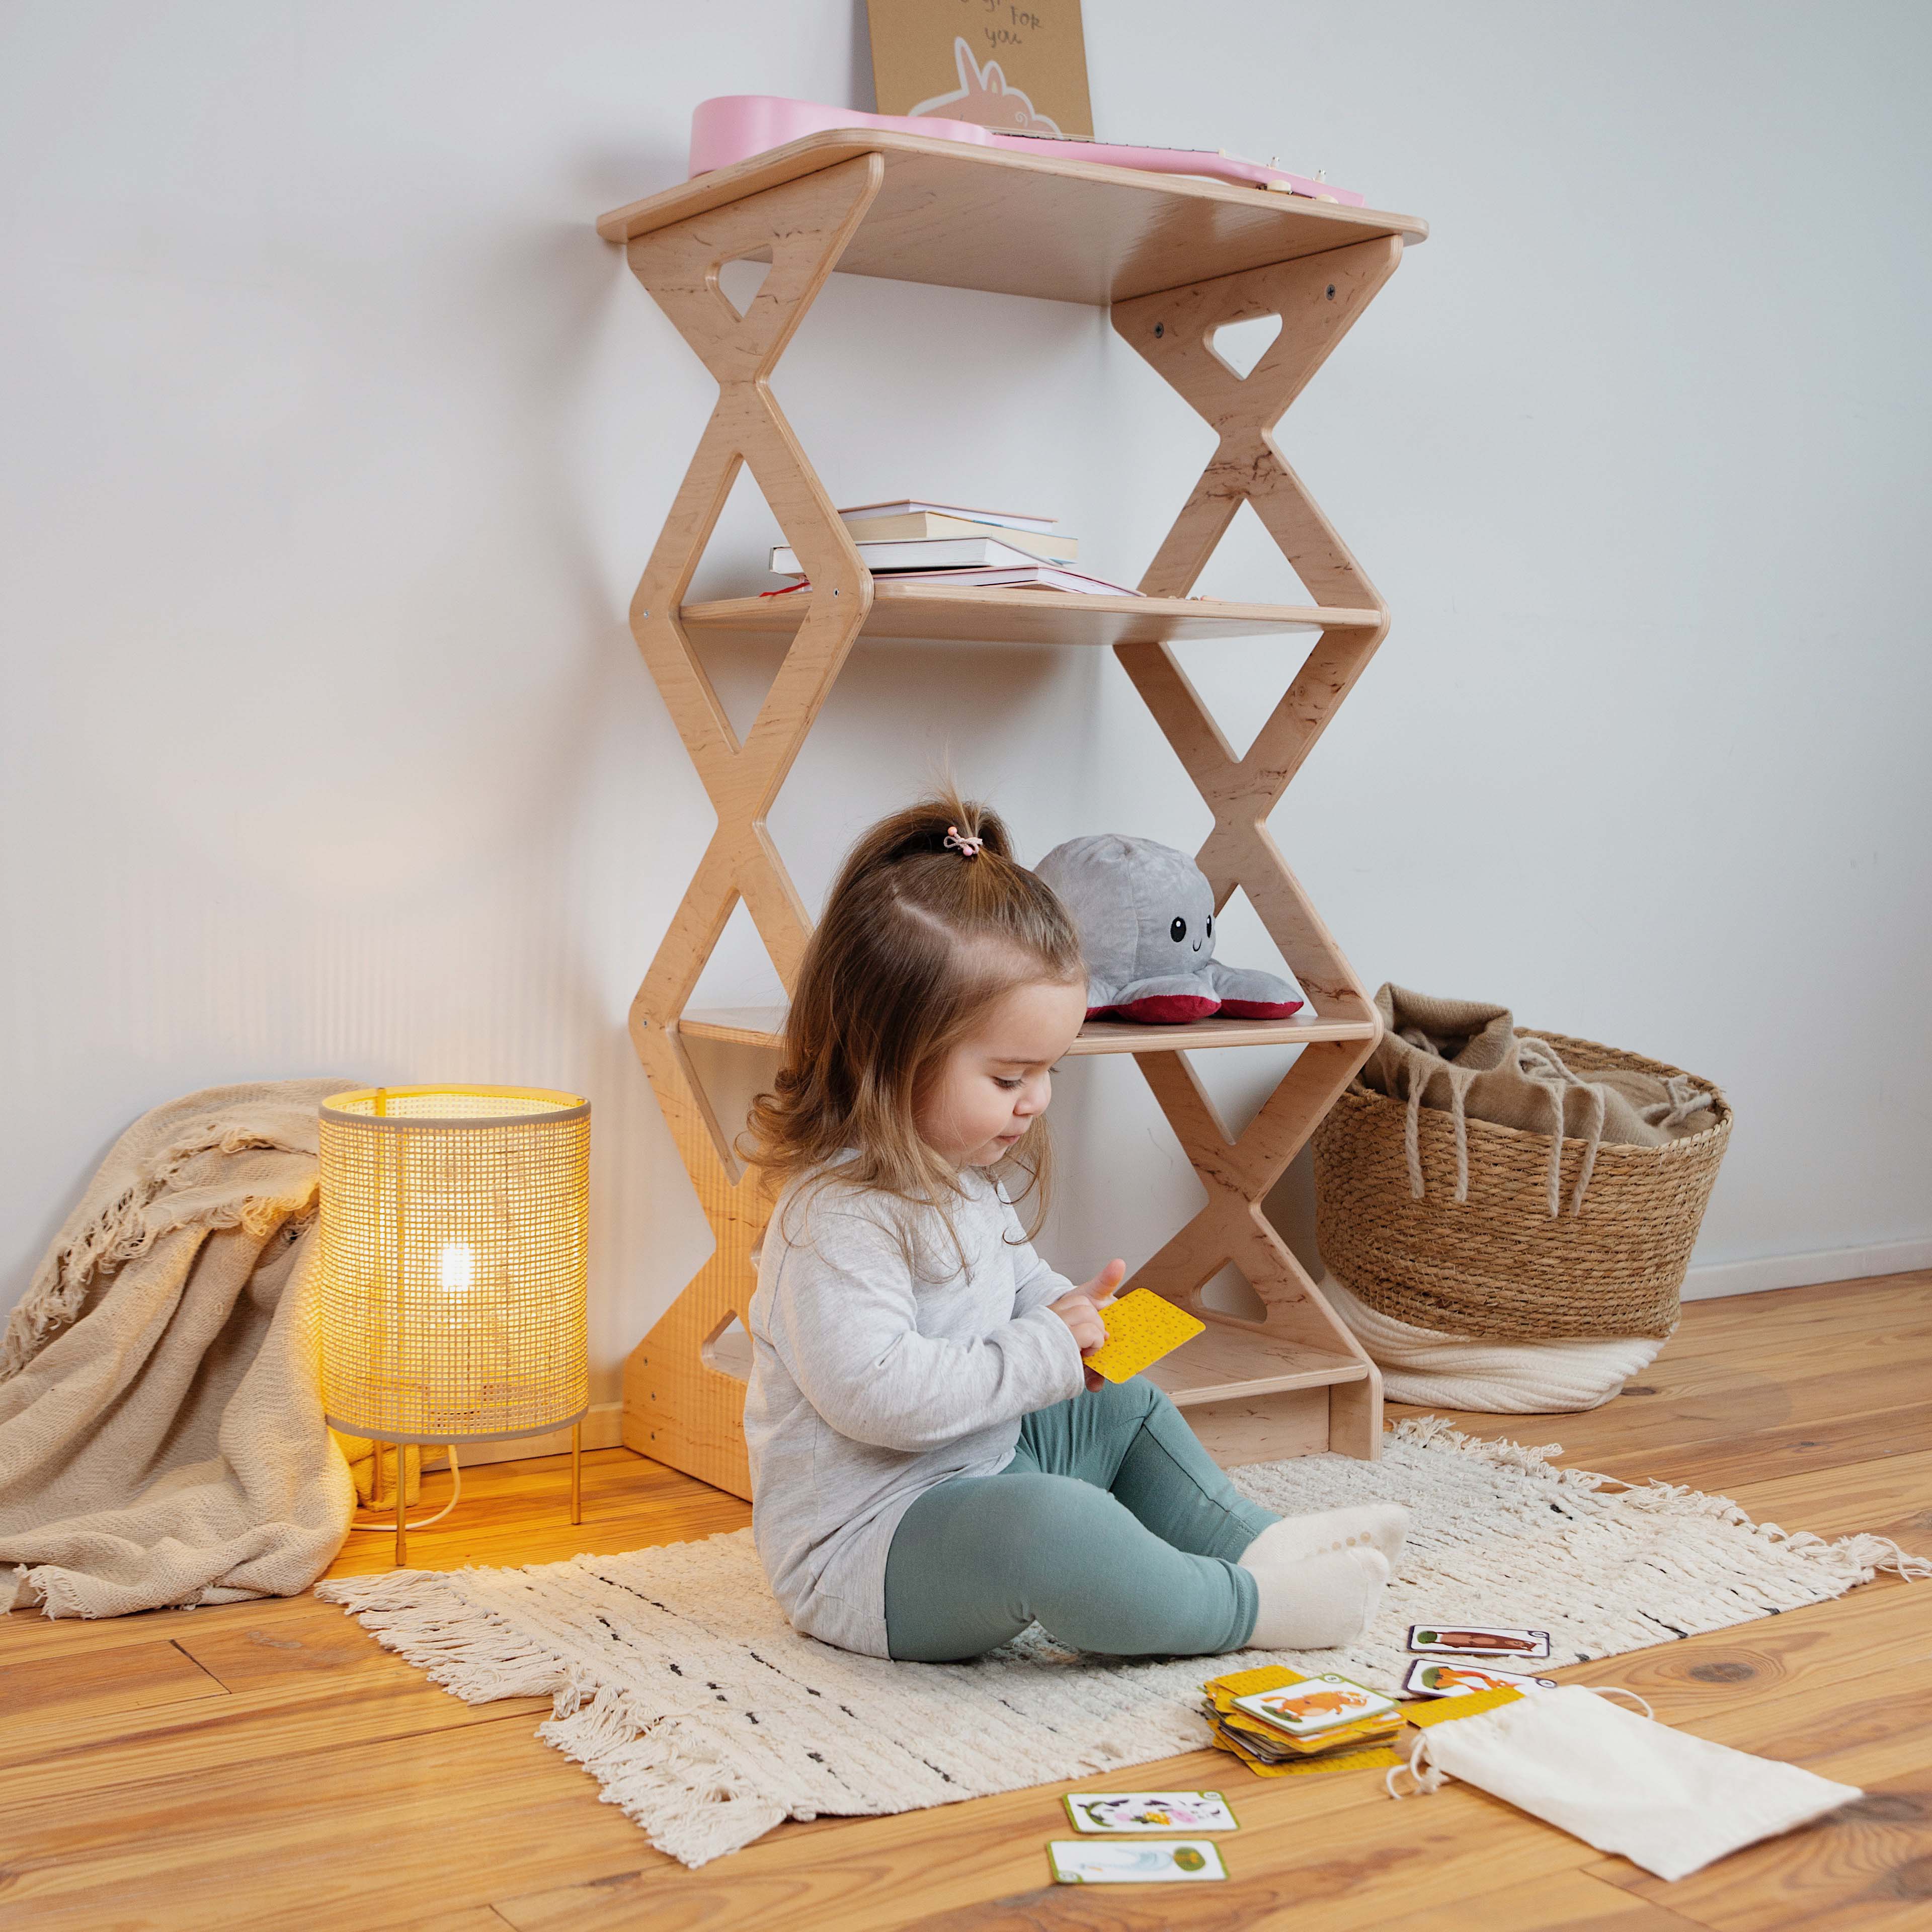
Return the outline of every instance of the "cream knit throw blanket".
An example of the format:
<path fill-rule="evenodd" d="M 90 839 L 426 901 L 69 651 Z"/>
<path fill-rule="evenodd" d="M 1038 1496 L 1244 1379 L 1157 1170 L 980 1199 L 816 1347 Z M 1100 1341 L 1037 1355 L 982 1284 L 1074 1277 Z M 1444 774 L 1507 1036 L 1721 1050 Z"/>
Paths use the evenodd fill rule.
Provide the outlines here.
<path fill-rule="evenodd" d="M 59 1234 L 0 1340 L 0 1610 L 40 1606 L 49 1616 L 96 1616 L 299 1592 L 320 1574 L 345 1539 L 355 1501 L 348 1466 L 322 1420 L 308 1286 L 313 1264 L 318 1102 L 354 1082 L 316 1080 L 212 1088 L 153 1110 L 122 1136 Z"/>

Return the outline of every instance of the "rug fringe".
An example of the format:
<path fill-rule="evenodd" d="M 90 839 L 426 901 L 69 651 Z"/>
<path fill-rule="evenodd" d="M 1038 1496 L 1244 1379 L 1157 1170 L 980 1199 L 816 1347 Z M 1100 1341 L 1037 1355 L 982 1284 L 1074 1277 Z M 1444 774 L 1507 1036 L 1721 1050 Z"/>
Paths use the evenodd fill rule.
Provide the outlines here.
<path fill-rule="evenodd" d="M 1449 1451 L 1486 1465 L 1548 1477 L 1569 1490 L 1598 1496 L 1639 1514 L 1706 1517 L 1742 1530 L 1846 1589 L 1872 1581 L 1880 1570 L 1890 1570 L 1907 1582 L 1932 1576 L 1932 1558 L 1905 1552 L 1891 1538 L 1863 1532 L 1830 1540 L 1808 1532 L 1789 1532 L 1772 1521 L 1756 1522 L 1732 1498 L 1655 1479 L 1636 1484 L 1598 1472 L 1558 1467 L 1549 1459 L 1562 1452 L 1560 1443 L 1534 1446 L 1468 1435 L 1439 1415 L 1405 1418 L 1388 1430 L 1390 1437 L 1420 1447 Z"/>
<path fill-rule="evenodd" d="M 622 1691 L 583 1679 L 558 1692 L 554 1718 L 538 1726 L 538 1735 L 592 1773 L 601 1786 L 602 1801 L 616 1804 L 644 1831 L 655 1847 L 692 1869 L 742 1847 L 791 1816 L 813 1816 L 759 1790 L 742 1767 L 730 1762 L 704 1728 L 670 1714 L 640 1721 Z"/>
<path fill-rule="evenodd" d="M 474 1605 L 460 1590 L 460 1572 L 392 1571 L 316 1585 L 316 1598 L 344 1608 L 385 1647 L 417 1667 L 439 1686 L 471 1704 L 515 1696 L 552 1696 L 553 1714 L 536 1733 L 597 1778 L 603 1801 L 617 1804 L 660 1850 L 693 1868 L 752 1842 L 790 1816 L 814 1816 L 760 1792 L 742 1767 L 732 1763 L 702 1727 L 665 1714 L 640 1718 L 622 1692 L 570 1672 L 556 1651 L 524 1634 L 497 1612 Z"/>
<path fill-rule="evenodd" d="M 1560 1479 L 1583 1478 L 1592 1483 L 1597 1480 L 1588 1472 L 1559 1469 L 1548 1460 L 1562 1451 L 1561 1443 L 1535 1446 L 1518 1444 L 1504 1438 L 1484 1438 L 1462 1432 L 1445 1418 L 1433 1414 L 1402 1418 L 1387 1430 L 1390 1438 L 1418 1448 L 1443 1449 L 1489 1466 L 1550 1474 Z"/>
<path fill-rule="evenodd" d="M 338 1579 L 315 1586 L 316 1599 L 345 1608 L 387 1648 L 422 1670 L 434 1682 L 467 1702 L 480 1703 L 514 1696 L 554 1696 L 565 1687 L 564 1666 L 555 1652 L 495 1612 L 472 1604 L 457 1586 L 461 1573 L 394 1570 L 370 1576 Z"/>

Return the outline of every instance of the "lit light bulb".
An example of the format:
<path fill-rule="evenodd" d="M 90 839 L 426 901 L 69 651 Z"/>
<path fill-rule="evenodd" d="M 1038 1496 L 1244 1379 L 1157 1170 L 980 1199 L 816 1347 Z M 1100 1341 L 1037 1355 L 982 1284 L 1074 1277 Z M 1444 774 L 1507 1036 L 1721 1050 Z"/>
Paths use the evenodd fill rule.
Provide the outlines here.
<path fill-rule="evenodd" d="M 469 1244 L 452 1240 L 442 1244 L 440 1256 L 440 1277 L 441 1287 L 448 1293 L 459 1294 L 468 1292 L 473 1284 L 476 1259 Z"/>

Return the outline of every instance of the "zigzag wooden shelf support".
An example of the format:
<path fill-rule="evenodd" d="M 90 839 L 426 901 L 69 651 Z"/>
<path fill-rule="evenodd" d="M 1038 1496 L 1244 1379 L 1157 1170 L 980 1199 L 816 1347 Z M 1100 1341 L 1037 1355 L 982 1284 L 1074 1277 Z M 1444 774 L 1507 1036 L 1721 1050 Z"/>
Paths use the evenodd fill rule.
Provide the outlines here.
<path fill-rule="evenodd" d="M 712 1256 L 628 1362 L 623 1436 L 629 1445 L 736 1495 L 751 1493 L 742 1426 L 744 1383 L 704 1360 L 704 1348 L 736 1317 L 742 1321 L 756 1281 L 750 1256 L 765 1218 L 756 1174 L 746 1172 L 693 1070 L 675 1026 L 738 900 L 745 903 L 789 994 L 801 961 L 812 921 L 766 831 L 766 817 L 868 614 L 872 580 L 770 390 L 771 374 L 878 190 L 884 165 L 878 155 L 859 158 L 629 242 L 630 266 L 719 383 L 721 395 L 632 602 L 632 628 L 717 813 L 719 825 L 632 1004 L 629 1030 L 718 1242 Z M 680 620 L 678 610 L 741 465 L 749 469 L 812 580 L 808 610 L 749 731 L 740 744 Z M 718 286 L 723 263 L 769 253 L 772 268 L 741 318 Z"/>
<path fill-rule="evenodd" d="M 719 384 L 720 396 L 633 600 L 632 628 L 718 815 L 718 826 L 632 1006 L 631 1034 L 718 1243 L 714 1253 L 626 1364 L 624 1438 L 631 1447 L 736 1494 L 750 1493 L 742 1424 L 745 1384 L 717 1346 L 756 1288 L 750 1257 L 767 1208 L 694 1071 L 678 1024 L 736 903 L 744 902 L 789 992 L 811 922 L 766 830 L 766 817 L 874 604 L 873 583 L 770 390 L 775 365 L 880 193 L 890 145 L 638 234 L 627 244 L 630 266 Z M 1230 1136 L 1180 1051 L 1130 1043 L 1208 1195 L 1208 1203 L 1134 1278 L 1210 1318 L 1210 1329 L 1156 1372 L 1224 1461 L 1324 1446 L 1372 1457 L 1380 1432 L 1380 1378 L 1262 1214 L 1259 1204 L 1374 1046 L 1374 1009 L 1267 832 L 1265 820 L 1386 632 L 1382 601 L 1282 456 L 1272 433 L 1286 409 L 1395 268 L 1402 243 L 1388 233 L 1114 304 L 1114 326 L 1216 430 L 1221 442 L 1140 586 L 1150 595 L 1185 598 L 1243 500 L 1250 500 L 1330 622 L 1245 757 L 1236 758 L 1164 643 L 1119 644 L 1118 655 L 1216 819 L 1199 856 L 1220 904 L 1245 890 L 1329 1034 L 1308 1043 L 1246 1132 Z M 680 611 L 693 574 L 741 465 L 749 468 L 812 580 L 804 618 L 750 730 L 740 740 L 694 650 Z M 1225 324 L 1280 314 L 1280 334 L 1245 380 L 1214 352 L 1210 339 Z M 1201 1304 L 1202 1288 L 1232 1260 L 1264 1304 L 1260 1323 L 1238 1323 Z M 742 316 L 718 286 L 724 263 L 755 256 L 772 268 Z M 1054 178 L 1111 179 L 1119 171 L 1060 167 Z M 1190 622 L 1212 621 L 1215 605 L 1190 603 Z"/>
<path fill-rule="evenodd" d="M 1196 858 L 1213 886 L 1217 911 L 1241 889 L 1318 1013 L 1375 1022 L 1374 1007 L 1267 830 L 1268 818 L 1387 632 L 1381 598 L 1282 455 L 1273 434 L 1287 409 L 1399 265 L 1402 244 L 1389 237 L 1115 304 L 1114 327 L 1217 432 L 1221 442 L 1138 587 L 1148 596 L 1186 597 L 1245 500 L 1252 505 L 1316 604 L 1383 613 L 1376 625 L 1326 629 L 1244 756 L 1238 758 L 1166 644 L 1119 644 L 1115 652 L 1216 820 Z M 1197 1216 L 1135 1274 L 1132 1285 L 1153 1288 L 1206 1318 L 1224 1319 L 1200 1300 L 1200 1289 L 1231 1262 L 1264 1304 L 1263 1330 L 1316 1348 L 1360 1352 L 1259 1204 L 1374 1048 L 1373 1031 L 1364 1040 L 1307 1045 L 1242 1137 L 1233 1142 L 1182 1054 L 1147 1054 L 1138 1064 L 1210 1198 Z M 1377 1455 L 1382 1424 L 1379 1375 L 1331 1390 L 1330 1447 L 1362 1457 Z M 1280 333 L 1244 378 L 1215 352 L 1212 338 L 1222 327 L 1270 315 L 1280 318 Z"/>

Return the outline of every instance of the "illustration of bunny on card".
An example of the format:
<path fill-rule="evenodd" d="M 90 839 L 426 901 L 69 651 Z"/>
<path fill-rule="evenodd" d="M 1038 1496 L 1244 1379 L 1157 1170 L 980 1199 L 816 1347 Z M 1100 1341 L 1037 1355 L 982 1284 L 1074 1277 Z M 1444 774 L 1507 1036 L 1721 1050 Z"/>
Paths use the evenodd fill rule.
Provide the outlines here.
<path fill-rule="evenodd" d="M 964 38 L 955 38 L 954 52 L 959 84 L 958 89 L 922 101 L 909 110 L 911 116 L 929 116 L 960 121 L 1003 131 L 1060 136 L 1064 131 L 1053 119 L 1037 112 L 1027 93 L 1008 84 L 1000 63 L 989 58 L 983 68 L 978 65 Z"/>

